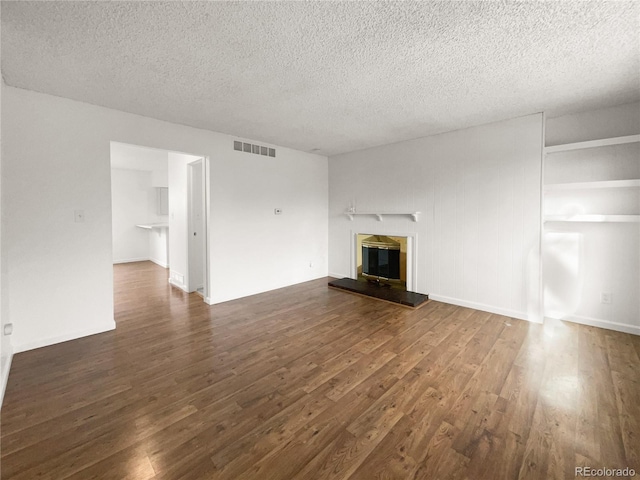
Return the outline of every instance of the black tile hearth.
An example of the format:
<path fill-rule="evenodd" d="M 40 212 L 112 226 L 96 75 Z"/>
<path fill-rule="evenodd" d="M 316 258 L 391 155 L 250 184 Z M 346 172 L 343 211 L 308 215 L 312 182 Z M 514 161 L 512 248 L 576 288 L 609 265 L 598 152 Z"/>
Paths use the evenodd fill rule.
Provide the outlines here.
<path fill-rule="evenodd" d="M 348 278 L 333 280 L 329 282 L 329 286 L 345 290 L 351 292 L 376 298 L 395 303 L 416 308 L 428 300 L 428 295 L 412 292 L 394 289 L 366 282 L 362 282 Z"/>

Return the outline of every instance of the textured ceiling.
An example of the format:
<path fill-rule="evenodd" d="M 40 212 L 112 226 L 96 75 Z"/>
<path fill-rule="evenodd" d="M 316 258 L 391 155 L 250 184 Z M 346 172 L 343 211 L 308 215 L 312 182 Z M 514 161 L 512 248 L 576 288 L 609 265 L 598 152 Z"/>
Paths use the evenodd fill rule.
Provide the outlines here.
<path fill-rule="evenodd" d="M 2 2 L 2 74 L 7 84 L 178 123 L 329 155 L 543 111 L 560 114 L 640 100 L 639 26 L 640 6 L 637 2 L 245 2 Z"/>

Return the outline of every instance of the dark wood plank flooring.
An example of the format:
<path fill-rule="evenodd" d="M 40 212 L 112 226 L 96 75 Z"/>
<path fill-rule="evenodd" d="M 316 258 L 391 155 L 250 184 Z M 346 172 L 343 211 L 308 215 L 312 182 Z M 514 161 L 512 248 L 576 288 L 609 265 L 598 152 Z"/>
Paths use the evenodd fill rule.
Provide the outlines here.
<path fill-rule="evenodd" d="M 448 479 L 573 479 L 575 466 L 640 469 L 640 337 L 562 322 L 539 325 L 432 301 L 415 311 L 328 288 L 326 278 L 210 307 L 195 294 L 187 295 L 167 285 L 167 271 L 148 262 L 115 266 L 117 330 L 15 355 L 1 417 L 1 478 L 6 479 L 130 479 L 134 480 L 225 479 Z"/>

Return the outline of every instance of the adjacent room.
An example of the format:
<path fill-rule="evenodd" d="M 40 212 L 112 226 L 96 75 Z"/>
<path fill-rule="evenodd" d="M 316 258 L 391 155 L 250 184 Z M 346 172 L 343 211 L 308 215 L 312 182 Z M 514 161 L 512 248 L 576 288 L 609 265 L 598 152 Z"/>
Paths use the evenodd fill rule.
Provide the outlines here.
<path fill-rule="evenodd" d="M 404 1 L 400 2 L 1 1 L 1 16 L 0 443 L 0 476 L 3 480 L 70 479 L 563 479 L 585 476 L 632 478 L 640 472 L 640 3 L 631 1 L 493 2 Z"/>
<path fill-rule="evenodd" d="M 207 299 L 206 247 L 205 243 L 207 224 L 205 198 L 206 184 L 204 180 L 207 160 L 200 156 L 111 142 L 110 152 L 111 166 L 111 206 L 113 263 L 118 264 L 148 261 L 167 269 L 169 283 L 189 293 L 195 292 Z"/>

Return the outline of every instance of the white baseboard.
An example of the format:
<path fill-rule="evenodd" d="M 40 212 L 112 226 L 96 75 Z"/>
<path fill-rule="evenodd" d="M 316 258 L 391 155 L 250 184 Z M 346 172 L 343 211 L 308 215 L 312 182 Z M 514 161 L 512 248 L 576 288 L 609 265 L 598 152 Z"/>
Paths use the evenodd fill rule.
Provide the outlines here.
<path fill-rule="evenodd" d="M 442 302 L 465 307 L 509 317 L 529 321 L 535 323 L 542 323 L 542 319 L 537 319 L 525 312 L 517 311 L 480 303 L 434 294 L 429 294 L 429 299 Z"/>
<path fill-rule="evenodd" d="M 640 335 L 640 326 L 626 324 L 588 317 L 569 315 L 555 320 L 568 321 L 573 323 L 577 323 L 600 328 L 638 335 Z"/>
<path fill-rule="evenodd" d="M 149 261 L 151 259 L 148 257 L 139 257 L 141 258 L 137 258 L 121 259 L 113 260 L 113 264 L 129 263 L 145 261 Z"/>
<path fill-rule="evenodd" d="M 12 361 L 13 355 L 13 349 L 11 345 L 9 345 L 9 351 L 7 355 L 6 361 L 6 365 L 3 365 L 1 370 L 0 387 L 0 408 L 1 408 L 6 390 L 8 380 Z"/>
<path fill-rule="evenodd" d="M 168 280 L 169 284 L 170 284 L 175 287 L 180 289 L 186 293 L 189 293 L 185 285 L 181 283 L 180 283 L 172 278 L 169 278 Z"/>
<path fill-rule="evenodd" d="M 169 268 L 169 264 L 164 263 L 156 259 L 150 258 L 149 260 L 154 263 L 166 269 L 167 268 Z"/>
<path fill-rule="evenodd" d="M 116 324 L 114 320 L 105 324 L 88 329 L 80 330 L 66 333 L 58 336 L 39 339 L 21 344 L 15 345 L 13 349 L 14 353 L 18 353 L 55 344 L 88 336 L 116 329 Z"/>

